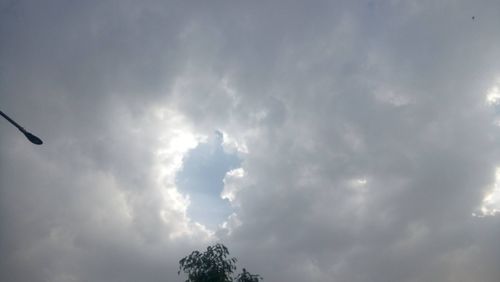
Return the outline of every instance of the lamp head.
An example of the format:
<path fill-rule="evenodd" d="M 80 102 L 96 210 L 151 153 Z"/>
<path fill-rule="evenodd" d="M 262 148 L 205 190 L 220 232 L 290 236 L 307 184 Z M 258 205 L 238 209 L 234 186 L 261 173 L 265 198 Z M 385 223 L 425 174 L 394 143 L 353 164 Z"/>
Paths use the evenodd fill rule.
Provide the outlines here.
<path fill-rule="evenodd" d="M 43 141 L 41 139 L 34 135 L 29 132 L 25 131 L 23 132 L 25 136 L 26 136 L 28 140 L 34 144 L 39 145 L 43 144 Z"/>

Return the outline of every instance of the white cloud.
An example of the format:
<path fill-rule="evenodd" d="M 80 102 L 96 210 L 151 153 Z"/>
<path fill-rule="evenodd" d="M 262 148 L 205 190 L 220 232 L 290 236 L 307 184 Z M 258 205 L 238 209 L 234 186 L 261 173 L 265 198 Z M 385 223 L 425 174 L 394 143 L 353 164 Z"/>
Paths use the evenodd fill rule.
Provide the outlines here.
<path fill-rule="evenodd" d="M 234 202 L 236 198 L 236 194 L 238 193 L 238 189 L 240 189 L 242 183 L 241 181 L 245 174 L 243 169 L 242 168 L 238 168 L 227 172 L 226 175 L 223 180 L 224 186 L 221 196 L 223 199 L 227 199 L 231 202 Z"/>
<path fill-rule="evenodd" d="M 496 168 L 495 178 L 495 182 L 486 191 L 481 204 L 478 212 L 472 214 L 475 216 L 481 217 L 488 216 L 494 216 L 500 212 L 500 168 Z"/>
<path fill-rule="evenodd" d="M 500 89 L 498 85 L 496 84 L 490 88 L 486 96 L 486 101 L 488 105 L 498 105 L 500 102 Z"/>

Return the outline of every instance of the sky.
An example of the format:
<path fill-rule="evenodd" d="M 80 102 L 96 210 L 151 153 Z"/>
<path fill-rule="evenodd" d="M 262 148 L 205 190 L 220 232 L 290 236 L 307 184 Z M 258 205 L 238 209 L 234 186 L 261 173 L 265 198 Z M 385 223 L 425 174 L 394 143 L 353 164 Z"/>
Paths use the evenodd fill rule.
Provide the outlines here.
<path fill-rule="evenodd" d="M 406 282 L 432 281 L 447 282 L 497 282 L 500 275 L 500 213 L 500 5 L 498 1 L 433 0 L 341 1 L 191 1 L 127 0 L 49 1 L 0 0 L 0 109 L 45 142 L 35 146 L 3 118 L 0 125 L 0 281 L 81 282 L 184 281 L 177 273 L 180 258 L 220 241 L 238 260 L 238 267 L 261 275 L 265 281 Z"/>

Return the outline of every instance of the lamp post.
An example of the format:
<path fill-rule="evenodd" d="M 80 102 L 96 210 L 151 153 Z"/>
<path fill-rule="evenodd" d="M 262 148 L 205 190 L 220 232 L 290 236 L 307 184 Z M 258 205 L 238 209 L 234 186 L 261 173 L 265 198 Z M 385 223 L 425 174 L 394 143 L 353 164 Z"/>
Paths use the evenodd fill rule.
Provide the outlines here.
<path fill-rule="evenodd" d="M 18 124 L 4 113 L 1 111 L 0 110 L 0 115 L 2 116 L 19 130 L 25 135 L 28 140 L 34 144 L 39 145 L 43 144 L 43 142 L 41 139 L 29 132 Z"/>

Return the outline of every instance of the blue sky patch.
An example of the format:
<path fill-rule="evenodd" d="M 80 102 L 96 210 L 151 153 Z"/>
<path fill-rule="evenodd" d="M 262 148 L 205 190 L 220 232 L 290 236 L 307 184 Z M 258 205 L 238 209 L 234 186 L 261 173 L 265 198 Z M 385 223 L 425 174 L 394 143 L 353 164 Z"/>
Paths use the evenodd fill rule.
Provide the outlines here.
<path fill-rule="evenodd" d="M 201 143 L 196 147 L 188 152 L 183 159 L 183 166 L 176 176 L 176 184 L 182 193 L 190 195 L 191 203 L 188 209 L 188 215 L 194 220 L 212 229 L 222 222 L 231 214 L 232 210 L 228 200 L 222 199 L 220 195 L 223 189 L 223 179 L 227 172 L 233 169 L 239 168 L 241 164 L 241 159 L 236 155 L 225 152 L 222 145 L 223 141 L 223 134 L 217 130 L 214 135 L 206 143 Z"/>

